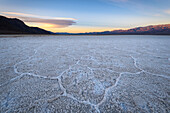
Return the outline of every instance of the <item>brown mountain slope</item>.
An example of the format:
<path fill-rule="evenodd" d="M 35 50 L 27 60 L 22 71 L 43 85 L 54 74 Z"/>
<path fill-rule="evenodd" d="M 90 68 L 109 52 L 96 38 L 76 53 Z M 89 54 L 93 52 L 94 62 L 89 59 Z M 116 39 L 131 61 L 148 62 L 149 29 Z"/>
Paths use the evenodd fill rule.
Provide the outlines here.
<path fill-rule="evenodd" d="M 110 31 L 98 32 L 82 33 L 78 33 L 78 35 L 170 35 L 170 24 L 166 24 L 164 25 L 154 25 L 143 27 L 139 27 L 126 30 L 118 30 Z"/>
<path fill-rule="evenodd" d="M 125 30 L 119 30 L 111 31 L 111 33 L 123 33 L 136 34 L 134 33 L 141 34 L 170 34 L 170 24 L 165 24 L 167 25 L 154 25 L 143 27 L 139 27 L 131 29 Z"/>

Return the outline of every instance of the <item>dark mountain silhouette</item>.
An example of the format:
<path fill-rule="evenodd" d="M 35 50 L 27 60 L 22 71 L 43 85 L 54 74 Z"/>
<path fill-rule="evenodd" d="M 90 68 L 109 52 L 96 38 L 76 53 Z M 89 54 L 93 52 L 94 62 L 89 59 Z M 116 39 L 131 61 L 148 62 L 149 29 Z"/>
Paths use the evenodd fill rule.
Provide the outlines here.
<path fill-rule="evenodd" d="M 143 27 L 139 27 L 126 30 L 117 30 L 111 31 L 97 32 L 81 33 L 58 33 L 56 34 L 65 35 L 170 35 L 170 24 L 167 24 L 163 25 L 154 25 Z"/>
<path fill-rule="evenodd" d="M 0 16 L 0 34 L 51 34 L 51 32 L 47 31 L 37 27 L 31 27 L 27 26 L 24 22 L 18 19 L 14 18 L 7 18 L 3 16 Z"/>

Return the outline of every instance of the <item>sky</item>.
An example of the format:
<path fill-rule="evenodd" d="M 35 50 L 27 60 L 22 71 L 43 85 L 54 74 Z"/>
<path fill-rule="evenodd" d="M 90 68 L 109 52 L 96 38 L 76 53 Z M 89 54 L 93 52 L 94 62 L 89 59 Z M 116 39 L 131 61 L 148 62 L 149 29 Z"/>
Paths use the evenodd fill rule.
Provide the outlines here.
<path fill-rule="evenodd" d="M 1 15 L 13 18 L 18 18 L 24 21 L 27 25 L 32 26 L 38 27 L 54 32 L 63 32 L 76 33 L 93 32 L 108 31 L 120 29 L 127 29 L 142 26 L 152 25 L 165 24 L 170 24 L 170 0 L 0 0 L 0 15 Z"/>

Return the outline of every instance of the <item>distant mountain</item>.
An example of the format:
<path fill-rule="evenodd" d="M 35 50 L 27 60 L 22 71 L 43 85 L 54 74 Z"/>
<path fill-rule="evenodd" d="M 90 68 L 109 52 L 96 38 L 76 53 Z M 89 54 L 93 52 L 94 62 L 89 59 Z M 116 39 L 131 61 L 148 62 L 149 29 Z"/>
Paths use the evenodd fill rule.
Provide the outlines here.
<path fill-rule="evenodd" d="M 7 18 L 3 16 L 0 16 L 0 34 L 51 34 L 51 32 L 47 31 L 37 27 L 31 27 L 27 26 L 24 22 L 18 19 L 14 18 Z"/>
<path fill-rule="evenodd" d="M 154 25 L 143 27 L 139 27 L 126 30 L 120 30 L 108 31 L 100 32 L 86 33 L 88 34 L 103 35 L 115 35 L 113 34 L 118 35 L 170 35 L 170 24 L 165 24 L 167 25 Z"/>
<path fill-rule="evenodd" d="M 143 27 L 139 27 L 126 30 L 118 30 L 110 31 L 98 32 L 80 33 L 55 33 L 57 35 L 170 35 L 170 24 L 166 24 L 164 25 L 154 25 Z M 3 16 L 0 16 L 0 34 L 54 34 L 53 32 L 47 31 L 37 27 L 31 27 L 27 26 L 24 22 L 18 19 L 14 18 L 7 18 Z"/>
<path fill-rule="evenodd" d="M 125 30 L 117 30 L 109 32 L 113 34 L 115 33 L 117 33 L 120 34 L 118 33 L 125 34 L 142 34 L 146 35 L 144 34 L 153 35 L 151 34 L 156 35 L 160 35 L 158 34 L 163 35 L 170 35 L 170 24 L 165 24 L 167 25 L 154 25 L 143 27 L 139 27 L 131 29 Z"/>
<path fill-rule="evenodd" d="M 117 30 L 111 31 L 97 32 L 81 33 L 58 33 L 56 34 L 65 35 L 69 35 L 67 34 L 72 35 L 170 35 L 170 24 L 166 24 L 164 25 L 154 25 L 143 27 L 139 27 L 126 30 Z"/>

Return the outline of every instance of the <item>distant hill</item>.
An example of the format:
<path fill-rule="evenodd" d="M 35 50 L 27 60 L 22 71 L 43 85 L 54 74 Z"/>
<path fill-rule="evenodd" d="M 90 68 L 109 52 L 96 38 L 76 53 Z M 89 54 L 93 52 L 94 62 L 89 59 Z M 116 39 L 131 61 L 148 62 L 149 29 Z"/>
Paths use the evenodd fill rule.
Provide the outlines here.
<path fill-rule="evenodd" d="M 64 35 L 170 35 L 170 24 L 167 24 L 163 25 L 152 25 L 144 27 L 139 27 L 126 30 L 115 30 L 111 31 L 97 32 L 80 33 L 57 33 L 55 34 Z"/>
<path fill-rule="evenodd" d="M 139 27 L 127 30 L 121 30 L 111 31 L 111 33 L 115 33 L 130 34 L 149 34 L 147 35 L 152 34 L 159 34 L 157 35 L 162 34 L 162 35 L 165 34 L 170 34 L 170 24 L 165 24 L 167 25 L 154 25 L 143 27 Z"/>
<path fill-rule="evenodd" d="M 163 25 L 152 25 L 144 27 L 139 27 L 126 30 L 117 30 L 111 31 L 97 32 L 83 33 L 79 33 L 79 35 L 84 35 L 82 34 L 87 35 L 170 35 L 170 24 L 167 24 Z"/>
<path fill-rule="evenodd" d="M 31 27 L 27 26 L 24 22 L 18 19 L 14 18 L 7 18 L 3 16 L 0 16 L 0 34 L 51 34 L 51 32 L 47 31 L 37 27 Z"/>

